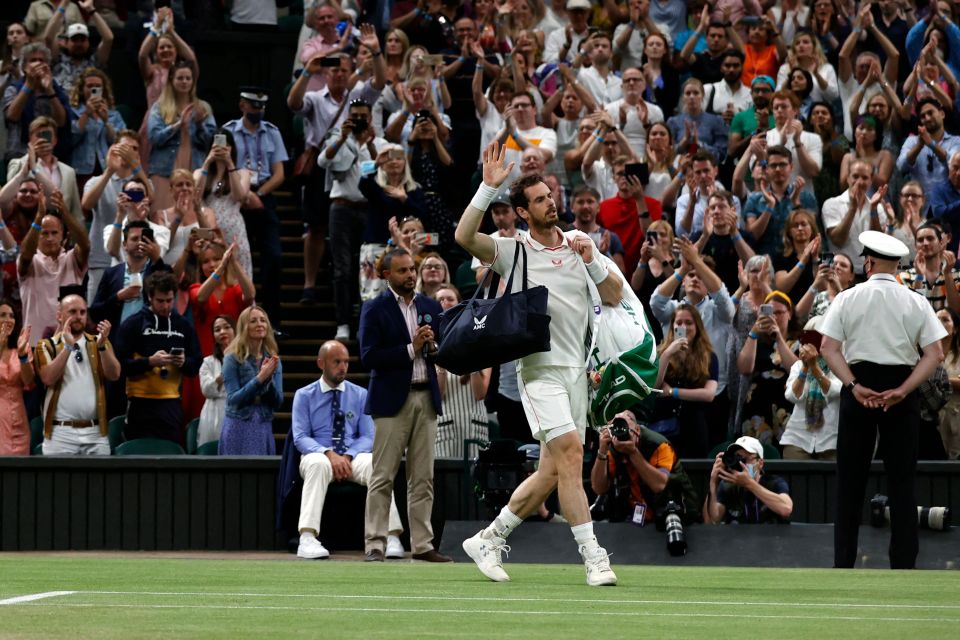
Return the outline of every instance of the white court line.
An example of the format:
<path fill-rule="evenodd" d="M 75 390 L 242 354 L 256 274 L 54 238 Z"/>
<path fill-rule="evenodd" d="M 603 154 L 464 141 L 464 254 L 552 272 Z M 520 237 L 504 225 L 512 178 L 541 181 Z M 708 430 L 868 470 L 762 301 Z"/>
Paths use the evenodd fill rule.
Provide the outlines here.
<path fill-rule="evenodd" d="M 14 605 L 38 600 L 48 598 L 76 594 L 76 591 L 50 591 L 52 592 L 47 592 L 31 594 L 9 598 L 0 601 L 0 605 Z"/>
<path fill-rule="evenodd" d="M 581 599 L 561 598 L 440 596 L 324 594 L 320 593 L 304 594 L 255 593 L 251 592 L 154 592 L 86 590 L 68 593 L 99 595 L 184 596 L 249 597 L 346 599 L 369 600 L 384 600 L 498 602 L 533 602 L 607 604 L 679 605 L 730 606 L 761 606 L 811 608 L 859 608 L 960 610 L 960 605 L 885 604 L 867 603 L 801 603 L 777 602 L 667 600 L 615 599 Z"/>
<path fill-rule="evenodd" d="M 310 607 L 255 605 L 157 605 L 131 604 L 56 603 L 34 602 L 23 606 L 45 607 L 50 606 L 83 608 L 182 609 L 251 610 L 311 611 L 318 612 L 413 613 L 485 615 L 581 616 L 583 611 L 501 610 L 394 608 L 340 607 Z M 910 617 L 840 616 L 760 615 L 751 614 L 751 618 L 773 619 L 818 620 L 888 622 L 956 622 L 955 618 Z M 735 618 L 742 619 L 743 614 L 731 613 L 670 612 L 656 612 L 657 616 L 663 617 L 704 618 Z M 650 612 L 625 612 L 599 611 L 590 614 L 601 616 L 630 617 L 650 616 Z"/>

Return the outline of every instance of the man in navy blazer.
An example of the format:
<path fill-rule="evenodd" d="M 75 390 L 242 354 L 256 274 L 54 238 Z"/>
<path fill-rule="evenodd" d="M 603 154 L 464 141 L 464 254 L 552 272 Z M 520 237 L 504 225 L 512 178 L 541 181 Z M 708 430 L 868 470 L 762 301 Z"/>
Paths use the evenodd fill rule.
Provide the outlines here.
<path fill-rule="evenodd" d="M 407 460 L 406 471 L 408 482 L 408 515 L 413 559 L 448 563 L 451 559 L 434 550 L 431 517 L 433 498 L 434 452 L 437 428 L 437 414 L 441 412 L 441 399 L 433 357 L 436 351 L 435 336 L 439 329 L 440 305 L 435 301 L 414 291 L 417 273 L 413 257 L 402 248 L 387 252 L 382 261 L 382 277 L 388 281 L 389 289 L 362 307 L 359 334 L 362 364 L 371 372 L 365 411 L 374 418 L 376 429 L 373 447 L 373 471 L 368 487 L 365 518 L 365 548 L 367 561 L 383 561 L 387 540 L 388 516 L 394 480 L 405 451 Z"/>

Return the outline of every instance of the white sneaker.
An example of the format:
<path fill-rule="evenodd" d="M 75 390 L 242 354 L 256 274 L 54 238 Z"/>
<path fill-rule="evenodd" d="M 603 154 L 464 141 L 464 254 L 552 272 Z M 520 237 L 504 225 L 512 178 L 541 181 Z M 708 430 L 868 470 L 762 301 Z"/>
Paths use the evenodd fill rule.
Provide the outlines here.
<path fill-rule="evenodd" d="M 346 340 L 350 339 L 350 328 L 348 324 L 342 324 L 337 326 L 337 330 L 336 332 L 335 339 L 340 340 Z"/>
<path fill-rule="evenodd" d="M 329 551 L 322 545 L 318 539 L 312 536 L 301 536 L 297 552 L 297 557 L 308 559 L 324 559 L 330 556 Z"/>
<path fill-rule="evenodd" d="M 398 536 L 394 535 L 388 535 L 386 549 L 385 557 L 389 559 L 403 559 L 405 556 L 405 551 Z"/>
<path fill-rule="evenodd" d="M 591 586 L 612 586 L 617 584 L 617 577 L 610 567 L 609 556 L 604 548 L 597 546 L 589 549 L 584 545 L 579 547 L 579 550 L 585 565 L 587 584 Z"/>
<path fill-rule="evenodd" d="M 509 553 L 510 547 L 505 544 L 505 539 L 495 536 L 487 538 L 483 536 L 483 529 L 475 535 L 462 543 L 462 547 L 467 554 L 476 564 L 481 572 L 492 581 L 501 582 L 510 581 L 509 577 L 502 567 L 501 552 Z"/>

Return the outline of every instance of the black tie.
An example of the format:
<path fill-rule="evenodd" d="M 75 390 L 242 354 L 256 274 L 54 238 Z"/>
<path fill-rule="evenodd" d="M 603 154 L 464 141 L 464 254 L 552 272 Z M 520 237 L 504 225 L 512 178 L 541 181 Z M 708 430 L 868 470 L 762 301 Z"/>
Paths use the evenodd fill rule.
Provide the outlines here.
<path fill-rule="evenodd" d="M 332 440 L 334 452 L 339 455 L 344 454 L 346 450 L 345 435 L 345 417 L 340 408 L 340 397 L 341 391 L 337 390 L 333 390 L 332 407 L 332 422 L 333 426 L 332 433 Z"/>

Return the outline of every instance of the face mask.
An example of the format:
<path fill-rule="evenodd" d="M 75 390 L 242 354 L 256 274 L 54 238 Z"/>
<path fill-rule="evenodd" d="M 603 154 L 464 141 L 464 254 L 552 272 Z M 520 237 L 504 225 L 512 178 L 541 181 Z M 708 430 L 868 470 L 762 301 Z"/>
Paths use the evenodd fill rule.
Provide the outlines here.
<path fill-rule="evenodd" d="M 752 463 L 743 463 L 744 466 L 750 477 L 754 479 L 757 477 L 756 469 L 756 465 Z"/>
<path fill-rule="evenodd" d="M 263 117 L 263 112 L 259 111 L 254 112 L 249 112 L 245 114 L 246 119 L 252 123 L 256 124 L 260 123 Z"/>

